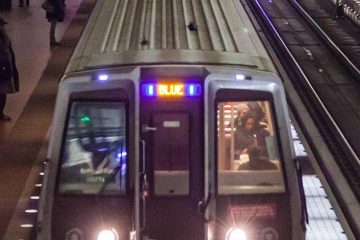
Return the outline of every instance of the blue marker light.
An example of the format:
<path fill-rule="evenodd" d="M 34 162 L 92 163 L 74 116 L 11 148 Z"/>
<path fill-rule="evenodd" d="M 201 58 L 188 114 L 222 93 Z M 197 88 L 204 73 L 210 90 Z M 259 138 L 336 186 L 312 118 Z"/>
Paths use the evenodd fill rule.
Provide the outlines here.
<path fill-rule="evenodd" d="M 144 91 L 145 95 L 151 97 L 156 95 L 156 88 L 155 84 L 148 84 L 144 85 Z"/>
<path fill-rule="evenodd" d="M 186 95 L 191 97 L 196 96 L 200 96 L 201 94 L 201 85 L 199 84 L 186 84 Z"/>
<path fill-rule="evenodd" d="M 188 88 L 189 88 L 189 94 L 190 96 L 194 95 L 195 91 L 195 86 L 192 84 L 190 84 Z"/>
<path fill-rule="evenodd" d="M 149 85 L 147 91 L 148 89 L 148 95 L 153 96 L 155 91 L 154 90 L 154 85 Z"/>

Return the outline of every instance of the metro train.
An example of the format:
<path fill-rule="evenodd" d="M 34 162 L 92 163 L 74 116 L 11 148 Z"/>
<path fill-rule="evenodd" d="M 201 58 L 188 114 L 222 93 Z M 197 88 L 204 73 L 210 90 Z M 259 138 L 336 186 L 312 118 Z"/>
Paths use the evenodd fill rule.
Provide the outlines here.
<path fill-rule="evenodd" d="M 97 1 L 68 64 L 59 86 L 50 136 L 37 225 L 36 239 L 41 240 L 206 240 L 304 240 L 306 209 L 300 180 L 301 174 L 294 159 L 287 105 L 282 82 L 268 53 L 242 3 L 236 0 L 111 0 Z"/>

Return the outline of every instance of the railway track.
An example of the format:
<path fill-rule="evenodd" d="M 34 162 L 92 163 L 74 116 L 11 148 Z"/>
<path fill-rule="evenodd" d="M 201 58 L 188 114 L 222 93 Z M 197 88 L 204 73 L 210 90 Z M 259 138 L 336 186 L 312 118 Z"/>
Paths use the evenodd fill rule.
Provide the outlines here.
<path fill-rule="evenodd" d="M 344 17 L 336 19 L 335 16 L 334 8 L 331 3 L 327 1 L 311 0 L 293 0 L 289 1 L 303 18 L 303 19 L 307 21 L 321 39 L 333 50 L 334 54 L 340 58 L 348 68 L 349 72 L 352 73 L 358 84 L 360 84 L 360 27 L 352 23 L 352 21 Z"/>
<path fill-rule="evenodd" d="M 360 227 L 352 208 L 347 202 L 349 195 L 353 194 L 357 199 L 354 204 L 358 206 L 360 199 L 360 166 L 359 162 L 360 148 L 360 143 L 358 139 L 360 129 L 351 126 L 359 125 L 360 110 L 356 107 L 360 102 L 360 97 L 356 65 L 351 59 L 353 54 L 358 42 L 354 40 L 350 41 L 350 35 L 340 34 L 336 41 L 343 40 L 339 46 L 328 36 L 321 35 L 327 30 L 320 30 L 308 25 L 311 19 L 303 20 L 310 15 L 303 12 L 300 16 L 299 11 L 295 11 L 290 4 L 299 5 L 294 1 L 274 1 L 260 0 L 247 2 L 259 21 L 266 35 L 271 36 L 269 40 L 275 48 L 278 56 L 297 91 L 321 134 L 334 160 L 346 179 L 348 186 L 353 192 L 344 194 L 338 184 L 339 180 L 327 166 L 329 160 L 322 157 L 320 146 L 316 139 L 310 139 L 311 133 L 304 133 L 323 173 L 338 201 L 355 236 L 360 237 Z M 318 10 L 317 15 L 325 22 L 332 22 L 329 16 L 325 19 L 323 10 Z M 289 101 L 289 104 L 296 116 L 296 106 Z M 306 129 L 306 122 L 300 122 L 301 129 Z M 348 63 L 343 63 L 347 57 Z M 355 66 L 352 71 L 348 69 Z M 339 49 L 345 49 L 341 53 Z M 309 4 L 314 8 L 317 6 Z"/>

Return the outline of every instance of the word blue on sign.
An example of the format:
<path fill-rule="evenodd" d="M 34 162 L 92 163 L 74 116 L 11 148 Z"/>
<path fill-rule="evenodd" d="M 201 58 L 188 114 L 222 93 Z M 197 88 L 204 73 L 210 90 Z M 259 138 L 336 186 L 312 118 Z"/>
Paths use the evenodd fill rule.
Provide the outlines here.
<path fill-rule="evenodd" d="M 182 84 L 184 83 L 148 83 L 150 84 L 146 84 L 142 85 L 142 91 L 143 95 L 150 97 L 180 97 L 187 96 L 191 97 L 200 96 L 201 94 L 201 86 L 200 84 L 188 83 Z"/>

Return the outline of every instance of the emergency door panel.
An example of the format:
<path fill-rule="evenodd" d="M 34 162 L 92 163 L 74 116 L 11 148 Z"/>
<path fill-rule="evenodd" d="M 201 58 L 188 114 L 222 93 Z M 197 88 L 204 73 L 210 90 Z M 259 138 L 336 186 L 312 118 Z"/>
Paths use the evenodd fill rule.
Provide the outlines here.
<path fill-rule="evenodd" d="M 153 155 L 154 181 L 154 185 L 155 195 L 178 195 L 189 194 L 189 159 L 190 155 L 189 136 L 189 117 L 187 113 L 160 113 L 158 114 L 154 114 L 153 120 L 153 124 L 156 128 L 153 137 Z"/>
<path fill-rule="evenodd" d="M 184 113 L 175 113 L 171 114 L 154 114 L 154 125 L 157 129 L 154 133 L 154 167 L 155 171 L 167 170 L 168 171 L 184 170 L 188 170 L 189 164 L 189 119 L 188 114 Z"/>
<path fill-rule="evenodd" d="M 159 240 L 165 240 L 204 239 L 204 222 L 197 209 L 198 202 L 202 200 L 203 196 L 203 131 L 201 102 L 191 102 L 191 104 L 183 102 L 172 102 L 172 103 L 156 101 L 151 102 L 149 101 L 141 105 L 142 109 L 141 114 L 142 138 L 144 140 L 146 148 L 145 155 L 145 169 L 148 188 L 148 195 L 142 202 L 142 206 L 145 206 L 145 211 L 141 211 L 143 215 L 141 218 L 145 226 L 141 237 Z"/>

